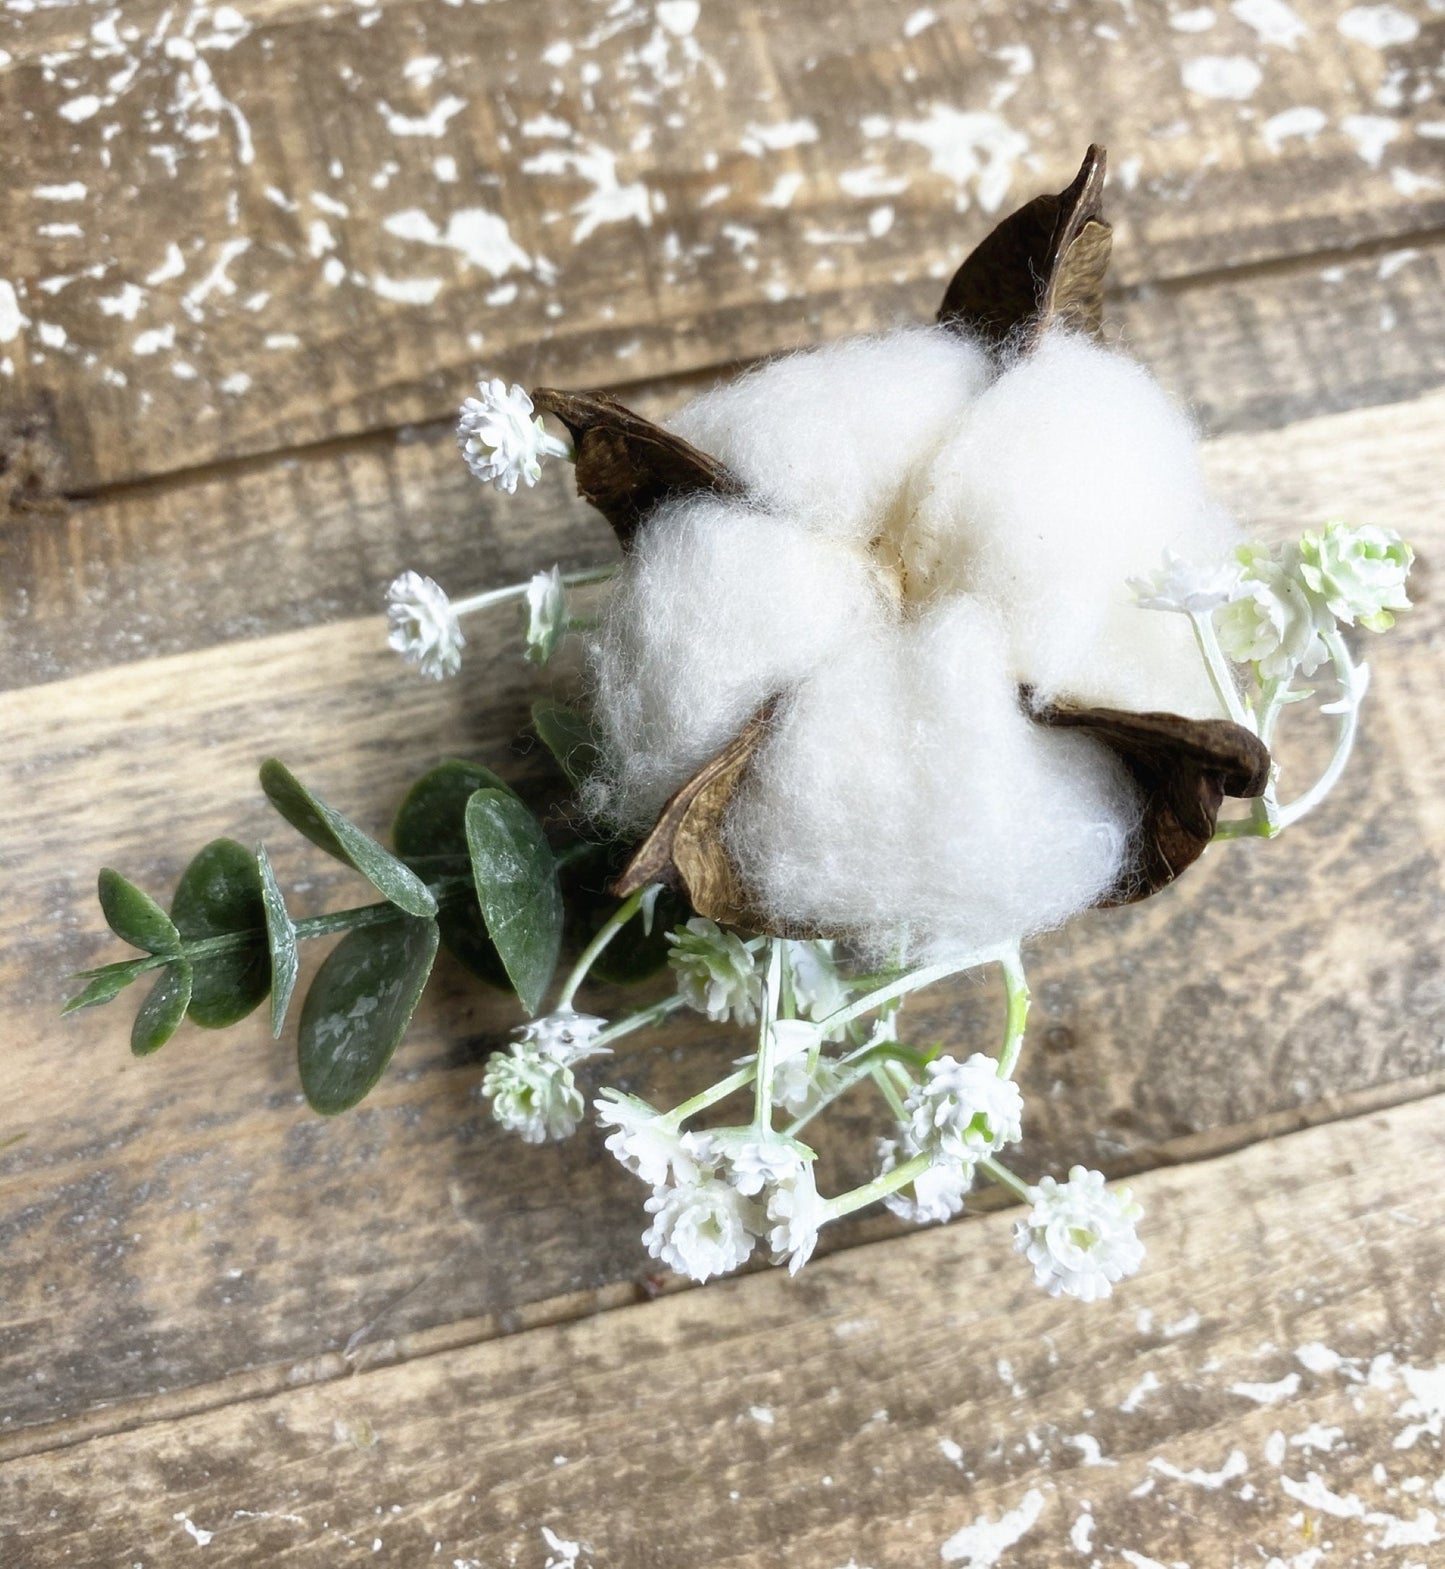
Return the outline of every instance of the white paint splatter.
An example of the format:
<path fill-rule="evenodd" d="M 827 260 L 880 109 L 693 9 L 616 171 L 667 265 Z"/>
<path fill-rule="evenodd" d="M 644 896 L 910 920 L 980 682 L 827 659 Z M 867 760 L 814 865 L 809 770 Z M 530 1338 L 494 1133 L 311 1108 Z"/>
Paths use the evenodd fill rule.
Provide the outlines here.
<path fill-rule="evenodd" d="M 108 316 L 118 316 L 128 322 L 134 321 L 147 297 L 147 292 L 131 282 L 126 282 L 115 295 L 99 297 L 96 302 L 102 313 Z"/>
<path fill-rule="evenodd" d="M 1343 1438 L 1343 1429 L 1338 1427 L 1328 1427 L 1316 1422 L 1289 1439 L 1290 1447 L 1297 1447 L 1309 1452 L 1331 1452 L 1336 1442 Z"/>
<path fill-rule="evenodd" d="M 870 212 L 867 221 L 867 227 L 870 237 L 880 238 L 890 231 L 894 223 L 895 209 L 890 205 L 883 205 Z"/>
<path fill-rule="evenodd" d="M 212 1540 L 214 1533 L 197 1527 L 182 1511 L 173 1515 L 173 1520 L 181 1523 L 184 1529 L 194 1540 L 199 1547 L 204 1547 Z"/>
<path fill-rule="evenodd" d="M 1075 1435 L 1064 1435 L 1064 1441 L 1081 1452 L 1080 1465 L 1085 1466 L 1099 1466 L 1112 1467 L 1117 1466 L 1118 1462 L 1103 1456 L 1099 1442 L 1092 1434 L 1082 1433 Z"/>
<path fill-rule="evenodd" d="M 1403 197 L 1411 198 L 1424 192 L 1442 189 L 1442 181 L 1433 176 L 1420 174 L 1397 164 L 1391 168 L 1389 172 L 1391 183 L 1394 190 Z"/>
<path fill-rule="evenodd" d="M 1437 1527 L 1437 1519 L 1434 1513 L 1426 1508 L 1418 1511 L 1414 1519 L 1409 1521 L 1381 1512 L 1371 1512 L 1365 1516 L 1366 1523 L 1383 1527 L 1383 1533 L 1376 1543 L 1381 1549 L 1409 1546 L 1428 1546 L 1437 1544 L 1444 1540 Z"/>
<path fill-rule="evenodd" d="M 1318 1473 L 1310 1471 L 1302 1484 L 1282 1475 L 1279 1483 L 1287 1495 L 1308 1507 L 1336 1518 L 1361 1518 L 1365 1513 L 1364 1505 L 1356 1494 L 1337 1495 L 1328 1488 Z"/>
<path fill-rule="evenodd" d="M 1073 1522 L 1070 1532 L 1069 1540 L 1072 1547 L 1081 1554 L 1090 1553 L 1092 1546 L 1092 1535 L 1094 1528 L 1094 1521 L 1091 1513 L 1086 1508 Z"/>
<path fill-rule="evenodd" d="M 701 11 L 700 0 L 658 0 L 655 9 L 656 21 L 672 36 L 682 38 L 692 34 L 700 18 Z"/>
<path fill-rule="evenodd" d="M 761 205 L 773 208 L 786 208 L 790 206 L 795 196 L 804 183 L 804 175 L 795 171 L 790 171 L 780 175 L 776 180 L 771 190 L 760 198 Z"/>
<path fill-rule="evenodd" d="M 1132 1549 L 1122 1548 L 1120 1552 L 1122 1558 L 1133 1569 L 1166 1569 L 1165 1565 L 1154 1559 Z"/>
<path fill-rule="evenodd" d="M 57 112 L 70 123 L 78 124 L 93 117 L 102 107 L 102 100 L 94 94 L 86 94 L 59 105 Z"/>
<path fill-rule="evenodd" d="M 748 1415 L 758 1426 L 770 1427 L 775 1424 L 775 1416 L 771 1408 L 760 1405 L 749 1406 Z"/>
<path fill-rule="evenodd" d="M 249 239 L 240 237 L 222 242 L 216 262 L 211 269 L 182 299 L 182 309 L 194 320 L 199 320 L 202 314 L 199 306 L 217 290 L 224 296 L 235 295 L 238 286 L 229 278 L 229 268 L 233 261 L 248 250 L 251 244 Z"/>
<path fill-rule="evenodd" d="M 1415 17 L 1392 4 L 1376 4 L 1349 8 L 1338 18 L 1337 27 L 1341 34 L 1350 39 L 1375 49 L 1382 50 L 1411 42 L 1419 35 L 1419 24 Z"/>
<path fill-rule="evenodd" d="M 410 305 L 431 305 L 442 290 L 443 284 L 441 279 L 431 277 L 395 279 L 382 274 L 374 274 L 371 279 L 371 288 L 379 297 L 392 302 Z"/>
<path fill-rule="evenodd" d="M 903 35 L 907 40 L 915 37 L 936 24 L 939 20 L 937 12 L 929 7 L 923 7 L 911 13 L 906 19 L 903 25 Z"/>
<path fill-rule="evenodd" d="M 139 356 L 148 356 L 174 347 L 175 339 L 175 324 L 167 324 L 164 326 L 147 330 L 137 335 L 132 344 L 132 352 Z"/>
<path fill-rule="evenodd" d="M 1353 142 L 1360 158 L 1371 168 L 1378 168 L 1382 161 L 1385 150 L 1401 134 L 1398 121 L 1381 116 L 1365 115 L 1351 115 L 1341 118 L 1340 127 Z"/>
<path fill-rule="evenodd" d="M 160 266 L 145 278 L 146 285 L 153 287 L 183 274 L 186 269 L 184 257 L 178 244 L 173 241 L 168 243 L 166 255 Z"/>
<path fill-rule="evenodd" d="M 1309 28 L 1283 0 L 1233 0 L 1230 9 L 1235 17 L 1254 31 L 1265 43 L 1295 52 L 1299 40 L 1309 34 Z"/>
<path fill-rule="evenodd" d="M 818 128 L 813 120 L 801 117 L 789 121 L 766 124 L 750 124 L 746 127 L 740 143 L 743 150 L 754 156 L 761 156 L 766 151 L 779 151 L 816 142 L 819 138 Z"/>
<path fill-rule="evenodd" d="M 1300 1375 L 1293 1372 L 1272 1383 L 1238 1382 L 1230 1386 L 1230 1392 L 1256 1402 L 1261 1405 L 1273 1405 L 1293 1397 L 1300 1387 Z"/>
<path fill-rule="evenodd" d="M 501 216 L 480 208 L 458 210 L 449 216 L 446 230 L 442 231 L 433 219 L 419 209 L 412 208 L 390 215 L 383 220 L 383 229 L 401 239 L 456 251 L 470 264 L 483 268 L 496 279 L 513 270 L 525 270 L 534 266 L 533 259 L 512 240 L 508 226 Z"/>
<path fill-rule="evenodd" d="M 1394 1444 L 1395 1449 L 1411 1448 L 1425 1433 L 1438 1440 L 1445 1429 L 1445 1363 L 1440 1363 L 1430 1370 L 1404 1366 L 1399 1371 L 1411 1396 L 1397 1411 L 1397 1416 L 1414 1420 L 1395 1437 Z"/>
<path fill-rule="evenodd" d="M 437 76 L 444 68 L 444 62 L 439 56 L 426 55 L 413 58 L 404 65 L 402 74 L 405 79 L 415 84 L 422 90 L 429 88 Z"/>
<path fill-rule="evenodd" d="M 404 115 L 394 111 L 384 100 L 378 104 L 378 110 L 385 117 L 391 134 L 401 137 L 441 137 L 445 132 L 449 121 L 466 108 L 466 101 L 451 94 L 440 100 L 425 116 L 417 117 Z"/>
<path fill-rule="evenodd" d="M 433 172 L 439 183 L 454 183 L 458 178 L 458 166 L 455 158 L 450 155 L 442 155 L 433 160 Z"/>
<path fill-rule="evenodd" d="M 962 1468 L 964 1452 L 961 1446 L 954 1440 L 950 1438 L 939 1439 L 939 1448 L 944 1457 L 957 1467 Z"/>
<path fill-rule="evenodd" d="M 11 342 L 18 336 L 28 320 L 21 311 L 15 289 L 9 281 L 0 278 L 0 344 Z"/>
<path fill-rule="evenodd" d="M 1151 1369 L 1145 1373 L 1118 1408 L 1123 1414 L 1134 1414 L 1148 1395 L 1161 1387 L 1160 1380 Z"/>
<path fill-rule="evenodd" d="M 1180 70 L 1184 87 L 1199 96 L 1216 100 L 1245 100 L 1252 96 L 1262 80 L 1262 71 L 1255 62 L 1244 56 L 1204 55 L 1187 61 Z"/>
<path fill-rule="evenodd" d="M 562 1537 L 545 1525 L 541 1530 L 545 1545 L 550 1550 L 543 1569 L 577 1569 L 582 1553 L 591 1554 L 591 1544 Z"/>
<path fill-rule="evenodd" d="M 1318 108 L 1311 106 L 1295 106 L 1270 117 L 1261 124 L 1260 133 L 1271 154 L 1278 154 L 1285 140 L 1298 137 L 1309 143 L 1322 131 L 1327 123 L 1327 116 Z"/>
<path fill-rule="evenodd" d="M 1294 1353 L 1296 1358 L 1308 1371 L 1318 1374 L 1325 1374 L 1338 1370 L 1343 1360 L 1340 1354 L 1320 1342 L 1309 1342 L 1299 1346 Z"/>
<path fill-rule="evenodd" d="M 1044 1495 L 1036 1489 L 1029 1489 L 1018 1507 L 994 1521 L 985 1516 L 978 1516 L 973 1524 L 962 1528 L 942 1544 L 939 1554 L 945 1563 L 963 1562 L 965 1569 L 995 1569 L 1005 1551 L 1018 1543 L 1037 1521 L 1044 1508 Z"/>
<path fill-rule="evenodd" d="M 1173 13 L 1169 18 L 1170 26 L 1179 31 L 1193 34 L 1206 31 L 1216 26 L 1217 16 L 1215 10 L 1209 6 L 1200 6 Z"/>
<path fill-rule="evenodd" d="M 908 188 L 909 182 L 906 176 L 891 175 L 878 166 L 867 166 L 841 171 L 837 177 L 840 188 L 848 195 L 859 198 L 872 198 L 899 194 Z"/>
<path fill-rule="evenodd" d="M 33 195 L 39 199 L 60 202 L 74 202 L 83 200 L 87 194 L 87 188 L 84 183 L 76 181 L 61 184 L 36 186 Z"/>
<path fill-rule="evenodd" d="M 955 204 L 960 211 L 968 209 L 971 193 L 985 212 L 996 212 L 1011 188 L 1015 163 L 1029 151 L 1029 139 L 991 111 L 960 111 L 945 105 L 934 105 L 926 119 L 897 122 L 895 129 L 897 136 L 927 148 L 932 170 L 950 180 L 959 189 Z"/>
<path fill-rule="evenodd" d="M 1277 1468 L 1283 1464 L 1287 1452 L 1285 1434 L 1277 1428 L 1269 1435 L 1264 1447 L 1264 1457 L 1267 1463 Z"/>
<path fill-rule="evenodd" d="M 242 395 L 249 390 L 252 385 L 252 377 L 244 371 L 237 371 L 224 378 L 217 384 L 219 390 L 229 395 L 236 396 Z"/>
<path fill-rule="evenodd" d="M 67 341 L 67 334 L 65 328 L 60 324 L 45 322 L 41 322 L 36 325 L 40 341 L 44 346 L 55 349 L 63 348 Z"/>
<path fill-rule="evenodd" d="M 617 155 L 597 143 L 582 143 L 577 149 L 550 149 L 525 160 L 521 166 L 524 172 L 555 176 L 569 174 L 593 185 L 593 190 L 569 210 L 578 220 L 572 236 L 574 245 L 582 243 L 603 225 L 632 221 L 645 228 L 652 223 L 652 205 L 648 187 L 639 180 L 623 184 L 617 174 Z"/>
<path fill-rule="evenodd" d="M 1229 1481 L 1246 1474 L 1248 1470 L 1248 1463 L 1243 1451 L 1232 1449 L 1222 1467 L 1210 1473 L 1196 1467 L 1184 1472 L 1161 1457 L 1151 1459 L 1150 1468 L 1167 1477 L 1211 1490 L 1219 1490 Z"/>

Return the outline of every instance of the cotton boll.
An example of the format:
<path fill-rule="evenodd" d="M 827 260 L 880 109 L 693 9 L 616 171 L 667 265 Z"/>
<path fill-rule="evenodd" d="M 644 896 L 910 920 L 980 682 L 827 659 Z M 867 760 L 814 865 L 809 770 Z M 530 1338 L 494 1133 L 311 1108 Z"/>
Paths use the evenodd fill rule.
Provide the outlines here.
<path fill-rule="evenodd" d="M 1213 716 L 1219 711 L 1184 618 L 1137 608 L 1125 580 L 1150 573 L 1168 546 L 1190 561 L 1223 559 L 1239 541 L 1232 526 L 1205 494 L 1193 429 L 1142 368 L 1080 336 L 1055 331 L 1031 354 L 1016 361 L 974 402 L 915 489 L 903 546 L 912 597 L 976 592 L 1002 608 L 1009 624 L 1014 672 L 1041 692 L 1115 706 Z"/>
<path fill-rule="evenodd" d="M 767 700 L 793 686 L 883 616 L 884 601 L 870 559 L 864 554 L 733 500 L 698 497 L 661 504 L 649 517 L 616 582 L 590 656 L 596 718 L 604 764 L 586 799 L 592 812 L 626 829 L 648 828 L 668 797 L 736 734 Z"/>
<path fill-rule="evenodd" d="M 771 362 L 689 404 L 669 424 L 676 433 L 716 457 L 741 478 L 759 504 L 826 534 L 865 543 L 884 529 L 912 470 L 931 454 L 993 374 L 980 346 L 942 328 L 918 328 L 841 341 Z"/>
<path fill-rule="evenodd" d="M 848 935 L 875 956 L 939 957 L 999 944 L 1055 925 L 1094 901 L 1120 877 L 1140 808 L 1135 788 L 1110 752 L 1085 735 L 1044 730 L 1021 711 L 1009 662 L 1006 628 L 998 615 L 977 601 L 964 599 L 939 607 L 901 628 L 860 637 L 812 674 L 781 711 L 728 815 L 725 841 L 740 873 L 771 920 Z"/>

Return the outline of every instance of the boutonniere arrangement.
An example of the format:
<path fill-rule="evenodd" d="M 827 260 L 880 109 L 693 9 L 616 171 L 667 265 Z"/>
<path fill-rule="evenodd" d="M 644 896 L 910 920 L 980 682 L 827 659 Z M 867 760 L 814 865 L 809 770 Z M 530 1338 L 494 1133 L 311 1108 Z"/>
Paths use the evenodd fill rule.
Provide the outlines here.
<path fill-rule="evenodd" d="M 1280 550 L 1247 543 L 1203 487 L 1192 429 L 1143 370 L 1100 341 L 1110 235 L 1101 208 L 1105 156 L 1092 147 L 1072 185 L 1007 217 L 960 266 L 934 323 L 845 341 L 762 365 L 655 425 L 606 396 L 483 383 L 462 408 L 458 443 L 476 478 L 509 493 L 536 482 L 543 461 L 565 461 L 622 546 L 616 568 L 537 577 L 453 601 L 429 578 L 406 571 L 389 590 L 390 644 L 430 678 L 460 674 L 464 618 L 512 601 L 525 611 L 524 654 L 544 666 L 565 637 L 584 639 L 586 680 L 574 703 L 539 697 L 534 724 L 575 790 L 570 808 L 541 815 L 481 762 L 447 760 L 419 778 L 399 808 L 388 851 L 274 760 L 261 768 L 262 789 L 290 825 L 369 882 L 378 898 L 355 908 L 293 921 L 266 854 L 223 839 L 200 850 L 165 909 L 115 872 L 100 874 L 104 916 L 142 955 L 88 972 L 72 1008 L 106 1002 L 143 974 L 156 977 L 134 1020 L 133 1051 L 155 1052 L 186 1017 L 208 1028 L 232 1024 L 268 999 L 277 1034 L 288 1016 L 303 939 L 340 934 L 298 1009 L 300 1083 L 317 1112 L 343 1112 L 374 1086 L 403 1035 L 441 944 L 487 983 L 511 988 L 526 1021 L 479 1086 L 498 1122 L 531 1143 L 570 1136 L 587 1112 L 575 1069 L 683 1009 L 750 1032 L 733 1072 L 668 1109 L 604 1087 L 592 1105 L 612 1154 L 648 1187 L 644 1240 L 653 1257 L 697 1281 L 738 1268 L 758 1252 L 797 1271 L 827 1223 L 877 1202 L 915 1223 L 949 1219 L 979 1182 L 999 1183 L 1024 1202 L 1016 1243 L 1044 1289 L 1092 1301 L 1139 1267 L 1138 1205 L 1091 1170 L 1026 1184 L 1001 1157 L 1020 1136 L 1024 1107 L 1014 1079 L 1030 1004 L 1020 946 L 1083 910 L 1153 897 L 1220 839 L 1278 836 L 1329 793 L 1348 760 L 1367 683 L 1344 629 L 1386 630 L 1406 600 L 1411 550 L 1389 529 L 1332 522 Z M 996 1051 L 956 1051 L 909 1040 L 904 1000 L 925 985 L 987 965 L 1002 975 L 1005 1017 Z M 855 1085 L 872 1085 L 881 1102 L 876 1177 L 828 1197 L 816 1185 L 809 1126 Z M 1284 709 L 1313 699 L 1320 678 L 1338 741 L 1320 778 L 1288 794 L 1272 749 Z M 588 980 L 643 980 L 662 971 L 666 994 L 610 1021 L 580 1006 Z M 573 619 L 572 594 L 605 580 L 595 620 Z"/>

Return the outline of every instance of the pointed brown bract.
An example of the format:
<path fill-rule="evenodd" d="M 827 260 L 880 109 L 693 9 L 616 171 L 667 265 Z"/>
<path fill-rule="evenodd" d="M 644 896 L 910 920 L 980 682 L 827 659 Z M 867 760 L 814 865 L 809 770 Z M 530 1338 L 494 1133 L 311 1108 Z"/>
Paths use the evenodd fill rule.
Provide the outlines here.
<path fill-rule="evenodd" d="M 950 283 L 937 316 L 940 323 L 980 337 L 995 348 L 1010 343 L 1031 346 L 1052 321 L 1100 334 L 1104 281 L 1111 253 L 1112 230 L 1101 216 L 1106 157 L 1104 148 L 1091 144 L 1074 181 L 1062 193 L 1039 196 L 1003 220 L 967 257 Z"/>
<path fill-rule="evenodd" d="M 1083 730 L 1114 752 L 1139 786 L 1145 805 L 1126 877 L 1097 903 L 1108 906 L 1137 902 L 1167 886 L 1198 858 L 1212 838 L 1224 796 L 1245 799 L 1261 796 L 1269 778 L 1270 754 L 1261 740 L 1245 728 L 1226 720 L 1193 720 L 1167 713 L 1138 713 L 1059 702 L 1029 709 L 1036 721 L 1052 727 Z"/>
<path fill-rule="evenodd" d="M 578 492 L 608 520 L 624 549 L 629 548 L 646 514 L 665 497 L 701 490 L 727 495 L 741 495 L 743 486 L 720 462 L 604 394 L 567 392 L 543 388 L 531 393 L 535 408 L 553 415 L 567 426 L 573 438 Z"/>

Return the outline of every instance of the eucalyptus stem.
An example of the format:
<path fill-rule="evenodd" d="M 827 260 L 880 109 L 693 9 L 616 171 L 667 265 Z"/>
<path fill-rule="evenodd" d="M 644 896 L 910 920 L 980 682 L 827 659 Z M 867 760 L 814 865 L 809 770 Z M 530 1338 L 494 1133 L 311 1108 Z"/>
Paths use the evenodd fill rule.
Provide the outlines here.
<path fill-rule="evenodd" d="M 616 935 L 639 911 L 648 892 L 648 886 L 637 890 L 624 901 L 603 924 L 583 951 L 566 980 L 556 1006 L 556 1012 L 570 1010 L 577 992 L 586 979 L 593 965 Z"/>

